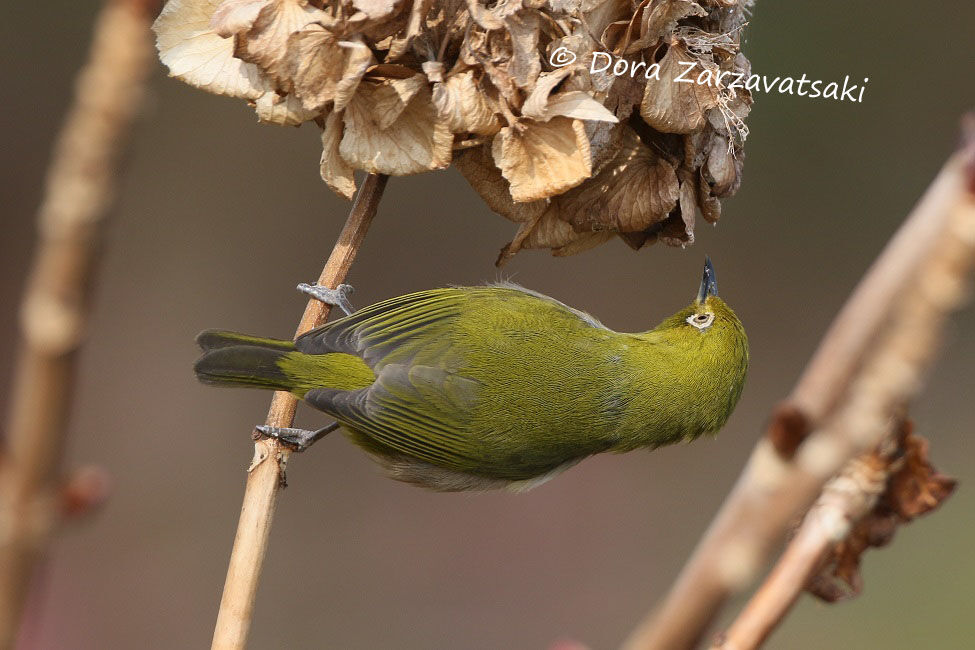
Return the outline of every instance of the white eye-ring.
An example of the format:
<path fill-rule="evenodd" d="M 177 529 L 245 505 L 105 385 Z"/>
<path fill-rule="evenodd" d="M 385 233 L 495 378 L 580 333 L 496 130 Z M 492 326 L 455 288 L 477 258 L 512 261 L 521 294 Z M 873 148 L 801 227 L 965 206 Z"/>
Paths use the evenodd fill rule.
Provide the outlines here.
<path fill-rule="evenodd" d="M 690 316 L 686 319 L 686 322 L 695 327 L 701 330 L 706 329 L 712 325 L 714 318 L 714 313 L 698 313 Z"/>

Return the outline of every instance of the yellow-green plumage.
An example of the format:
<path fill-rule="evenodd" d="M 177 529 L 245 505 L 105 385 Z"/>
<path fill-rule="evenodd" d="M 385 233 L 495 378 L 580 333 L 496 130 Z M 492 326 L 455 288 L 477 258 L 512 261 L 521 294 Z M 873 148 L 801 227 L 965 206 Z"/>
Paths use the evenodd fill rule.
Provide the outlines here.
<path fill-rule="evenodd" d="M 287 390 L 338 420 L 354 442 L 381 460 L 394 478 L 442 490 L 528 487 L 594 453 L 660 446 L 717 431 L 728 418 L 740 396 L 748 364 L 747 338 L 736 315 L 722 300 L 703 288 L 698 300 L 648 332 L 631 334 L 613 332 L 591 317 L 544 296 L 513 286 L 435 289 L 383 301 L 307 333 L 294 342 L 257 339 L 227 332 L 204 332 L 199 339 L 205 353 L 195 368 L 200 379 L 209 383 L 242 385 Z M 689 321 L 694 318 L 712 320 L 703 328 Z"/>

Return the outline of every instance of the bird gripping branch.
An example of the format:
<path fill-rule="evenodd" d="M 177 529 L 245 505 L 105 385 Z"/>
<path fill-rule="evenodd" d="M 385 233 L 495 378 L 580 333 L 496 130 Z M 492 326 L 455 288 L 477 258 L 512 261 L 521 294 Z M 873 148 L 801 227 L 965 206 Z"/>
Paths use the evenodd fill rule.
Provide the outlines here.
<path fill-rule="evenodd" d="M 297 430 L 267 431 L 303 446 L 340 425 L 351 440 L 379 461 L 392 478 L 444 492 L 504 488 L 517 491 L 531 488 L 593 454 L 656 447 L 717 432 L 724 425 L 741 395 L 748 364 L 747 338 L 738 317 L 718 295 L 714 269 L 707 259 L 696 300 L 649 331 L 635 334 L 613 332 L 594 318 L 546 296 L 512 285 L 428 290 L 388 299 L 326 324 L 291 341 L 260 338 L 221 330 L 206 330 L 196 339 L 205 353 L 194 366 L 199 379 L 208 384 L 244 386 L 287 391 L 336 419 L 336 424 L 314 433 Z"/>

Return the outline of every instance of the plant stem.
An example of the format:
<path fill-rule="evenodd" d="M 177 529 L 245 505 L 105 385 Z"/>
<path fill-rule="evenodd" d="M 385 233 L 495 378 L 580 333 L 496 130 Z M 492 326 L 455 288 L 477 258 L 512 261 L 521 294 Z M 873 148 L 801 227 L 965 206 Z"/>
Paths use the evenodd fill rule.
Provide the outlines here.
<path fill-rule="evenodd" d="M 213 650 L 241 649 L 246 647 L 259 582 L 279 490 L 283 486 L 286 467 L 291 452 L 276 439 L 265 438 L 255 441 L 255 454 L 248 472 L 244 498 L 212 642 Z M 388 178 L 384 175 L 369 174 L 358 193 L 346 222 L 318 279 L 318 285 L 334 288 L 344 281 L 376 212 Z M 274 392 L 265 424 L 275 427 L 290 427 L 294 419 L 297 401 L 289 392 Z M 296 331 L 296 337 L 324 323 L 332 307 L 312 298 L 308 303 Z"/>
<path fill-rule="evenodd" d="M 60 467 L 76 373 L 77 352 L 84 338 L 97 262 L 102 246 L 105 219 L 113 203 L 120 167 L 120 158 L 141 102 L 153 58 L 149 25 L 160 4 L 145 0 L 108 0 L 98 16 L 87 63 L 78 74 L 75 96 L 55 147 L 38 216 L 39 241 L 21 309 L 21 341 L 6 432 L 6 445 L 0 465 L 0 650 L 13 648 L 32 577 L 60 520 Z"/>
<path fill-rule="evenodd" d="M 885 490 L 890 473 L 892 459 L 877 451 L 850 462 L 839 476 L 828 482 L 769 576 L 725 634 L 712 646 L 712 650 L 753 650 L 761 645 L 791 609 L 824 558 L 835 545 L 849 534 L 854 524 L 868 514 Z"/>
<path fill-rule="evenodd" d="M 920 389 L 924 370 L 930 365 L 947 315 L 961 301 L 960 288 L 971 269 L 975 228 L 975 140 L 969 139 L 965 148 L 951 157 L 924 196 L 841 310 L 786 403 L 774 414 L 765 436 L 756 446 L 741 476 L 678 578 L 660 609 L 640 624 L 623 647 L 627 650 L 679 650 L 695 647 L 729 596 L 751 584 L 792 522 L 813 503 L 826 481 L 838 472 L 848 460 L 876 446 L 892 413 Z"/>

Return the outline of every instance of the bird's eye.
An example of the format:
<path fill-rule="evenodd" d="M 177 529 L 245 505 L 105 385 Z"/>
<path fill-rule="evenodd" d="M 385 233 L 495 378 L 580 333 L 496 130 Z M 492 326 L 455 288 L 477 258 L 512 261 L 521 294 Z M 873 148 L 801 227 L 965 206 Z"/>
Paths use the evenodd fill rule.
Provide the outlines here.
<path fill-rule="evenodd" d="M 699 329 L 704 329 L 708 327 L 712 324 L 715 315 L 711 313 L 700 313 L 689 316 L 685 321 Z"/>

